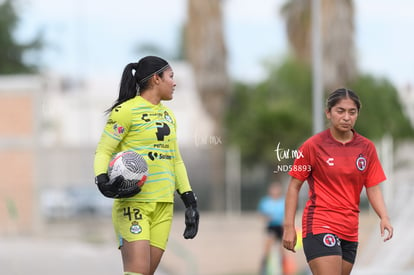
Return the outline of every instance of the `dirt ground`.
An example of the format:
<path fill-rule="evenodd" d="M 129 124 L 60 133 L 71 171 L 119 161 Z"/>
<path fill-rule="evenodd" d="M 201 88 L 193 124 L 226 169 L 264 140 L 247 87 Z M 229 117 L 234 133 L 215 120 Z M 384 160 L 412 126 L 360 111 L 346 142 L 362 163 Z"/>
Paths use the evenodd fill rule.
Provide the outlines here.
<path fill-rule="evenodd" d="M 36 233 L 28 235 L 18 235 L 10 234 L 0 237 L 0 274 L 17 275 L 33 274 L 37 275 L 50 274 L 71 275 L 75 274 L 82 275 L 92 274 L 107 275 L 122 274 L 122 266 L 120 256 L 112 229 L 110 218 L 92 218 L 48 223 L 38 228 Z M 262 246 L 264 241 L 263 226 L 263 220 L 256 214 L 243 214 L 239 216 L 231 216 L 202 213 L 199 234 L 195 240 L 185 240 L 182 236 L 184 225 L 183 213 L 176 212 L 168 246 L 157 275 L 250 275 L 257 274 L 262 253 Z M 361 252 L 363 255 L 364 240 L 373 233 L 373 227 L 377 231 L 376 218 L 372 215 L 364 215 L 361 222 Z M 307 268 L 302 249 L 295 254 L 291 254 L 295 259 L 297 270 L 306 275 Z M 354 274 L 358 274 L 358 268 L 364 268 L 363 262 L 357 263 Z"/>
<path fill-rule="evenodd" d="M 20 235 L 10 234 L 0 237 L 0 274 L 17 275 L 35 274 L 86 275 L 94 274 L 107 275 L 122 274 L 122 266 L 120 256 L 109 218 L 101 219 L 83 219 L 76 221 L 64 221 L 48 223 L 40 227 L 37 232 L 29 235 Z M 238 217 L 224 216 L 203 213 L 197 238 L 192 240 L 185 240 L 182 236 L 184 225 L 184 213 L 176 213 L 168 246 L 157 275 L 231 275 L 241 274 L 245 275 L 256 274 L 259 267 L 263 241 L 263 226 L 261 218 L 255 214 L 244 214 Z M 298 252 L 297 256 L 303 264 L 302 253 Z"/>

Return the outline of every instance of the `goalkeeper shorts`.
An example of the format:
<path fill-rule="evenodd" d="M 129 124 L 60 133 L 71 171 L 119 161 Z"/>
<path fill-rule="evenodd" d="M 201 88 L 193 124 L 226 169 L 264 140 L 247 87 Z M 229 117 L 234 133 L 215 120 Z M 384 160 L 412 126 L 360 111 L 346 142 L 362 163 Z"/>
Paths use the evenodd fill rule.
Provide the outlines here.
<path fill-rule="evenodd" d="M 172 223 L 173 211 L 173 203 L 165 202 L 141 202 L 129 200 L 115 200 L 112 212 L 112 218 L 116 235 L 119 239 L 119 247 L 123 246 L 123 240 L 130 242 L 141 240 L 148 240 L 152 246 L 165 250 L 170 232 Z"/>

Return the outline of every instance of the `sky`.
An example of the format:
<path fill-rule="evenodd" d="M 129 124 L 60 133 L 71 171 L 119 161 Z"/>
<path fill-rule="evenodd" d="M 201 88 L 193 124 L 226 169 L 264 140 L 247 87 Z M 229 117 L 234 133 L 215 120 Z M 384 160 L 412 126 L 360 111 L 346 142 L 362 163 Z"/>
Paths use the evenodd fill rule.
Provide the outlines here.
<path fill-rule="evenodd" d="M 19 0 L 18 10 L 20 14 L 21 22 L 16 33 L 17 39 L 22 42 L 30 40 L 39 30 L 43 30 L 47 46 L 41 55 L 43 61 L 40 65 L 51 71 L 68 75 L 113 74 L 120 74 L 127 63 L 134 62 L 146 52 L 136 50 L 142 45 L 156 45 L 167 59 L 177 53 L 181 28 L 186 20 L 186 0 L 123 0 L 119 1 L 99 0 Z M 409 83 L 414 84 L 414 53 L 414 36 L 404 35 L 414 24 L 414 0 L 354 0 L 356 11 L 355 23 L 356 29 L 355 38 L 359 70 L 390 79 L 396 86 L 403 86 Z M 228 54 L 228 66 L 230 74 L 237 79 L 249 81 L 261 79 L 265 74 L 264 62 L 271 60 L 277 62 L 288 50 L 284 21 L 279 13 L 284 0 L 223 0 L 224 31 Z"/>

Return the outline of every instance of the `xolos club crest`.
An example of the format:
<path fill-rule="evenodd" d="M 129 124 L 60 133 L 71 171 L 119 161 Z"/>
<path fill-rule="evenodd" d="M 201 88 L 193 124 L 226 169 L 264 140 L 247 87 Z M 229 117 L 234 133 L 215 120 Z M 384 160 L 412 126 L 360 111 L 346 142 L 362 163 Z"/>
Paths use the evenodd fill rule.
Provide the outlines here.
<path fill-rule="evenodd" d="M 334 247 L 336 245 L 340 245 L 340 242 L 335 235 L 331 234 L 327 233 L 329 234 L 325 234 L 323 238 L 323 244 L 328 247 Z"/>
<path fill-rule="evenodd" d="M 363 171 L 365 170 L 367 165 L 367 161 L 365 157 L 361 154 L 360 154 L 358 158 L 356 160 L 356 166 L 359 171 Z"/>

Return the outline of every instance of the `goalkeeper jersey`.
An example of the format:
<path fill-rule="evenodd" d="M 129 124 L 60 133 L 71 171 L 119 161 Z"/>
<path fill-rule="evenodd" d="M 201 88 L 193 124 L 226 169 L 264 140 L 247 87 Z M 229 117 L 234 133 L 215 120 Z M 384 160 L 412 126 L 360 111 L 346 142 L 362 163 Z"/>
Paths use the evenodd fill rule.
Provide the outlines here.
<path fill-rule="evenodd" d="M 185 166 L 180 154 L 176 137 L 176 121 L 172 111 L 161 103 L 154 105 L 149 102 L 140 96 L 135 97 L 119 105 L 112 110 L 110 114 L 99 142 L 95 153 L 94 168 L 95 176 L 107 172 L 109 163 L 111 159 L 116 153 L 128 150 L 132 150 L 142 155 L 147 162 L 149 170 L 149 175 L 139 194 L 125 200 L 134 200 L 148 202 L 173 202 L 175 189 L 183 193 L 191 190 Z"/>

